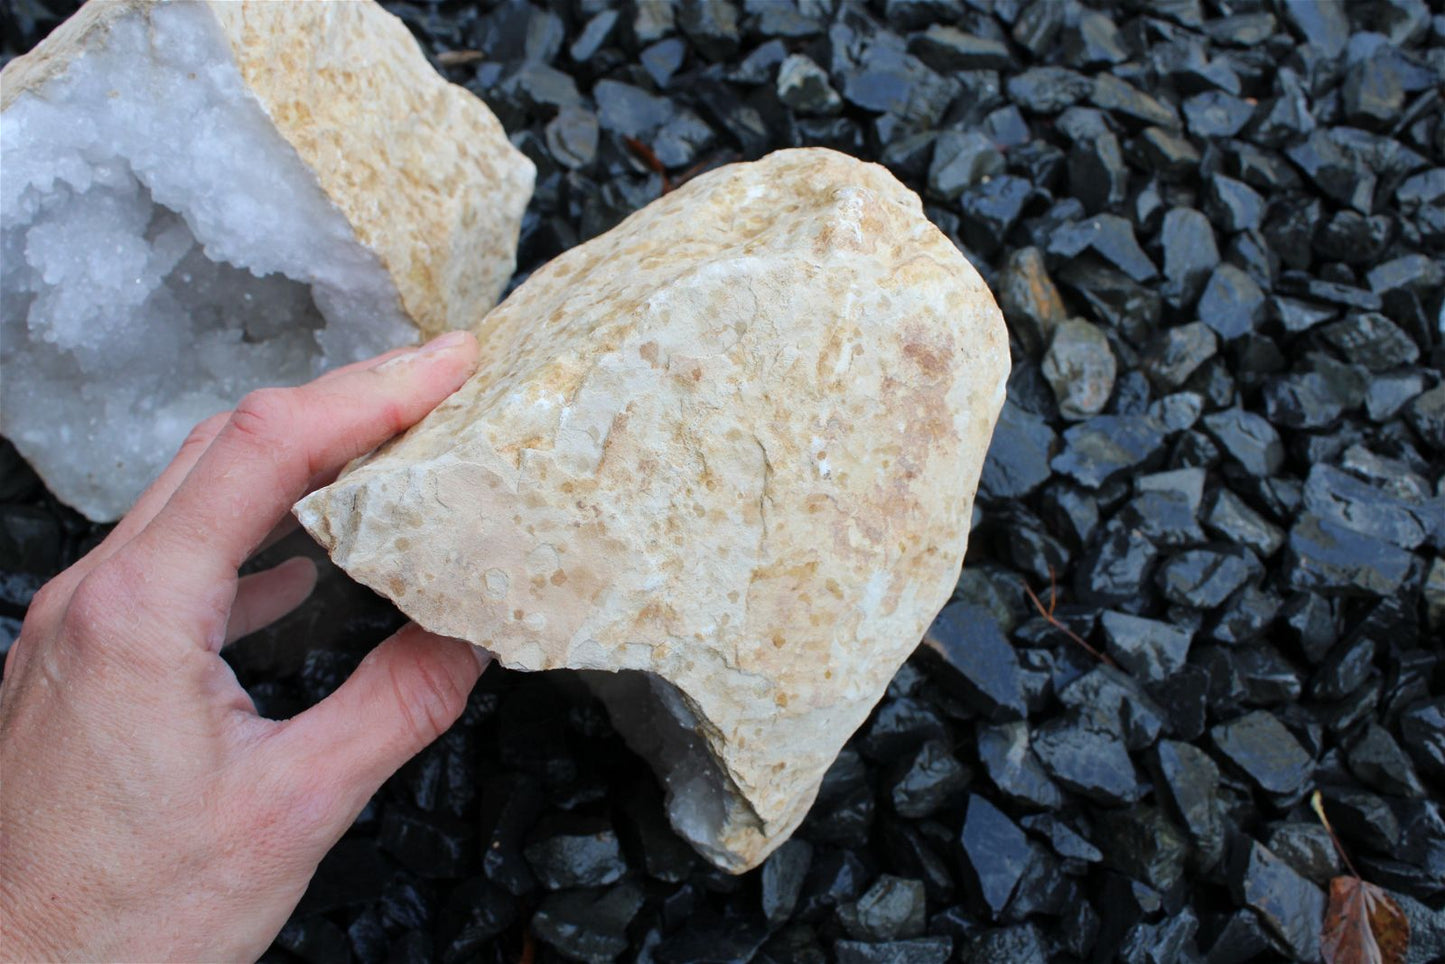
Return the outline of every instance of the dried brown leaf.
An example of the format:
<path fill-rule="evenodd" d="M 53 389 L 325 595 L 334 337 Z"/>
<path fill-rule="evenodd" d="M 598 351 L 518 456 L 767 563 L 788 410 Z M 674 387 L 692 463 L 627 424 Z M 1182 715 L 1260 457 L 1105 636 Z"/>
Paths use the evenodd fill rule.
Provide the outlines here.
<path fill-rule="evenodd" d="M 1409 923 L 1399 906 L 1383 889 L 1353 876 L 1339 876 L 1332 879 L 1329 902 L 1323 929 L 1321 950 L 1325 964 L 1404 964 L 1409 944 Z"/>

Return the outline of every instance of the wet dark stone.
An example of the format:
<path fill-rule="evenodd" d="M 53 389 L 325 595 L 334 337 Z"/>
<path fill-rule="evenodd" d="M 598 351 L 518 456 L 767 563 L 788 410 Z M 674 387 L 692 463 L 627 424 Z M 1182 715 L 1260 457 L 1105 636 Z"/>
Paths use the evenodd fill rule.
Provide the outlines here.
<path fill-rule="evenodd" d="M 392 803 L 383 814 L 379 845 L 413 872 L 425 877 L 455 877 L 464 875 L 473 865 L 475 858 L 475 838 L 473 828 L 464 822 L 448 814 L 414 811 L 399 803 Z"/>
<path fill-rule="evenodd" d="M 1129 55 L 1119 31 L 1113 20 L 1105 14 L 1086 9 L 1079 17 L 1077 23 L 1064 29 L 1063 44 L 1065 62 L 1076 68 L 1090 68 L 1118 64 L 1128 59 Z"/>
<path fill-rule="evenodd" d="M 1434 522 L 1441 507 L 1404 498 L 1330 466 L 1317 464 L 1313 466 L 1304 488 L 1304 504 L 1307 510 L 1361 533 L 1384 539 L 1403 548 L 1412 549 L 1426 541 L 1435 527 Z"/>
<path fill-rule="evenodd" d="M 580 107 L 568 106 L 559 110 L 557 115 L 548 124 L 545 131 L 546 144 L 553 158 L 566 167 L 574 169 L 584 167 L 592 162 L 596 155 L 598 144 L 599 128 L 597 116 L 592 112 Z"/>
<path fill-rule="evenodd" d="M 850 748 L 844 748 L 825 773 L 816 799 L 799 833 L 808 839 L 818 843 L 829 843 L 847 846 L 860 846 L 866 843 L 872 824 L 875 810 L 875 799 L 866 766 L 858 753 Z"/>
<path fill-rule="evenodd" d="M 1211 943 L 1206 942 L 1209 949 L 1206 959 L 1209 964 L 1243 964 L 1256 960 L 1272 950 L 1273 943 L 1260 917 L 1248 906 L 1236 911 L 1225 920 Z"/>
<path fill-rule="evenodd" d="M 1445 786 L 1445 698 L 1437 698 L 1432 701 L 1418 704 L 1405 711 L 1400 718 L 1400 734 L 1403 745 L 1421 771 L 1428 777 L 1432 777 L 1438 785 Z"/>
<path fill-rule="evenodd" d="M 1283 464 L 1285 453 L 1279 434 L 1268 421 L 1256 414 L 1241 408 L 1235 408 L 1205 416 L 1203 422 L 1206 429 L 1225 451 L 1253 476 L 1266 476 L 1276 474 Z"/>
<path fill-rule="evenodd" d="M 1377 374 L 1370 381 L 1365 400 L 1365 406 L 1370 419 L 1376 422 L 1386 422 L 1400 414 L 1404 407 L 1421 393 L 1425 384 L 1423 376 L 1418 370 L 1398 373 Z"/>
<path fill-rule="evenodd" d="M 970 795 L 961 833 L 962 871 L 973 892 L 995 918 L 1001 913 L 1023 873 L 1029 859 L 1028 840 L 1015 823 L 982 796 Z"/>
<path fill-rule="evenodd" d="M 1321 789 L 1324 808 L 1337 832 L 1346 840 L 1358 846 L 1387 855 L 1393 853 L 1400 840 L 1401 828 L 1390 806 L 1380 797 L 1365 790 L 1352 787 L 1330 786 Z"/>
<path fill-rule="evenodd" d="M 1320 935 L 1325 909 L 1325 896 L 1322 891 L 1257 841 L 1249 840 L 1243 844 L 1234 859 L 1230 877 L 1230 885 L 1237 901 L 1254 909 L 1269 930 L 1297 960 L 1310 961 L 1318 959 Z"/>
<path fill-rule="evenodd" d="M 791 925 L 783 928 L 774 933 L 763 946 L 754 960 L 757 964 L 829 964 L 830 956 L 824 949 L 813 928 L 806 925 Z"/>
<path fill-rule="evenodd" d="M 903 697 L 885 701 L 878 708 L 865 730 L 859 748 L 865 757 L 878 762 L 894 762 L 926 741 L 946 738 L 948 734 L 942 719 L 930 704 L 910 697 Z"/>
<path fill-rule="evenodd" d="M 792 915 L 813 857 L 813 846 L 806 841 L 794 838 L 784 843 L 766 859 L 759 874 L 762 911 L 768 922 L 775 925 L 785 922 Z"/>
<path fill-rule="evenodd" d="M 951 26 L 935 23 L 909 41 L 909 50 L 935 71 L 946 74 L 952 71 L 1005 69 L 1014 66 L 1006 44 L 996 39 L 971 35 Z"/>
<path fill-rule="evenodd" d="M 567 816 L 546 817 L 532 830 L 532 841 L 524 849 L 525 856 L 538 880 L 549 890 L 607 885 L 616 881 L 628 871 L 617 835 L 606 818 L 587 818 Z"/>
<path fill-rule="evenodd" d="M 855 941 L 874 942 L 888 942 L 922 936 L 925 926 L 925 887 L 920 881 L 883 874 L 857 900 L 841 905 L 838 910 L 838 918 L 849 937 Z"/>
<path fill-rule="evenodd" d="M 1261 620 L 1244 631 L 1223 621 L 1210 631 L 1211 638 L 1233 647 L 1229 652 L 1245 692 L 1243 701 L 1249 706 L 1272 706 L 1296 702 L 1304 689 L 1297 669 L 1273 647 L 1265 645 L 1240 645 L 1258 638 L 1262 633 L 1267 620 Z M 1246 596 L 1251 590 L 1247 590 L 1239 598 Z"/>
<path fill-rule="evenodd" d="M 990 254 L 999 247 L 1036 192 L 1034 187 L 1025 179 L 1006 174 L 984 178 L 983 182 L 967 188 L 958 201 L 963 215 L 963 239 L 971 249 Z"/>
<path fill-rule="evenodd" d="M 952 957 L 953 941 L 947 936 L 933 936 L 877 943 L 868 943 L 850 940 L 840 940 L 834 944 L 835 960 L 840 964 L 944 964 Z"/>
<path fill-rule="evenodd" d="M 1075 589 L 1083 600 L 1109 606 L 1122 605 L 1136 599 L 1146 588 L 1152 574 L 1158 550 L 1144 534 L 1121 519 L 1116 518 L 1107 523 L 1097 540 L 1080 558 L 1076 571 Z"/>
<path fill-rule="evenodd" d="M 1101 214 L 1076 223 L 1064 225 L 1055 231 L 1048 244 L 1048 253 L 1066 258 L 1075 257 L 1087 250 L 1091 250 L 1135 282 L 1149 281 L 1157 276 L 1157 268 L 1139 246 L 1131 223 L 1117 215 Z"/>
<path fill-rule="evenodd" d="M 683 33 L 692 41 L 694 48 L 711 60 L 722 60 L 733 54 L 738 48 L 741 39 L 739 31 L 739 16 L 737 8 L 730 0 L 682 0 L 676 11 L 676 23 Z"/>
<path fill-rule="evenodd" d="M 1030 493 L 1050 477 L 1049 461 L 1057 445 L 1057 436 L 1042 417 L 1022 409 L 1011 399 L 1006 400 L 995 428 L 980 480 L 980 492 L 984 498 L 1000 500 L 1017 499 Z"/>
<path fill-rule="evenodd" d="M 1285 542 L 1285 532 L 1267 520 L 1227 488 L 1219 488 L 1207 510 L 1204 522 L 1206 528 L 1213 534 L 1251 550 L 1261 559 L 1269 559 Z"/>
<path fill-rule="evenodd" d="M 1069 154 L 1068 167 L 1070 192 L 1082 201 L 1091 213 L 1114 209 L 1127 197 L 1129 174 L 1118 140 L 1113 134 L 1106 131 L 1094 137 L 1076 140 Z"/>
<path fill-rule="evenodd" d="M 1427 444 L 1438 452 L 1445 452 L 1445 382 L 1434 388 L 1419 395 L 1406 409 L 1406 417 L 1412 427 Z"/>
<path fill-rule="evenodd" d="M 1330 879 L 1341 871 L 1339 860 L 1327 830 L 1317 822 L 1285 822 L 1272 827 L 1267 842 L 1268 849 L 1302 875 L 1321 887 L 1328 887 Z"/>
<path fill-rule="evenodd" d="M 1092 88 L 1088 95 L 1091 104 L 1135 123 L 1177 129 L 1180 125 L 1180 118 L 1174 108 L 1152 97 L 1113 74 L 1101 73 L 1095 77 Z"/>
<path fill-rule="evenodd" d="M 1394 592 L 1404 580 L 1410 569 L 1412 557 L 1409 552 L 1385 541 L 1347 528 L 1332 519 L 1308 513 L 1300 517 L 1290 532 L 1285 555 L 1285 575 L 1290 587 L 1297 590 L 1344 595 L 1386 595 Z"/>
<path fill-rule="evenodd" d="M 1200 138 L 1225 138 L 1235 136 L 1247 125 L 1255 113 L 1256 106 L 1245 100 L 1222 91 L 1206 91 L 1188 98 L 1182 102 L 1183 114 L 1190 133 Z"/>
<path fill-rule="evenodd" d="M 1098 863 L 1102 861 L 1102 853 L 1087 839 L 1053 814 L 1043 813 L 1023 817 L 1021 823 L 1025 828 L 1047 840 L 1055 853 L 1067 863 L 1080 864 Z"/>
<path fill-rule="evenodd" d="M 1117 806 L 1138 800 L 1142 792 L 1134 768 L 1119 734 L 1083 713 L 1073 712 L 1047 722 L 1034 734 L 1033 749 L 1046 769 L 1061 786 L 1106 806 Z"/>
<path fill-rule="evenodd" d="M 862 893 L 870 875 L 861 860 L 852 851 L 828 849 L 815 852 L 804 880 L 795 915 L 796 919 L 806 922 L 813 922 L 823 919 L 839 905 L 852 900 Z"/>
<path fill-rule="evenodd" d="M 931 740 L 920 747 L 902 763 L 889 788 L 889 796 L 895 812 L 904 817 L 915 819 L 926 817 L 960 798 L 970 779 L 972 773 L 950 753 L 946 743 L 939 740 Z M 1005 725 L 1023 726 L 1022 722 Z"/>
<path fill-rule="evenodd" d="M 1159 239 L 1163 254 L 1164 294 L 1170 304 L 1181 308 L 1190 304 L 1197 298 L 1220 261 L 1214 233 L 1205 215 L 1194 208 L 1178 207 L 1170 210 L 1163 218 Z"/>
<path fill-rule="evenodd" d="M 1275 296 L 1270 299 L 1270 313 L 1288 333 L 1296 333 L 1308 330 L 1337 316 L 1337 310 L 1331 307 L 1281 296 Z"/>
<path fill-rule="evenodd" d="M 1264 710 L 1256 710 L 1228 722 L 1215 725 L 1209 732 L 1214 745 L 1221 755 L 1262 789 L 1272 794 L 1287 796 L 1294 794 L 1306 786 L 1313 768 L 1313 761 L 1308 753 L 1274 715 Z"/>
<path fill-rule="evenodd" d="M 970 939 L 962 949 L 960 959 L 971 964 L 1046 964 L 1050 959 L 1048 948 L 1043 934 L 1037 925 L 1029 923 L 1013 926 L 986 930 Z M 1052 6 L 1045 0 L 1044 6 Z"/>
<path fill-rule="evenodd" d="M 760 919 L 749 916 L 742 917 L 707 913 L 690 918 L 687 925 L 666 938 L 654 949 L 653 957 L 657 964 L 745 964 L 752 960 L 768 937 L 768 931 Z"/>
<path fill-rule="evenodd" d="M 1161 333 L 1150 349 L 1144 362 L 1155 383 L 1163 389 L 1178 389 L 1207 361 L 1217 353 L 1220 340 L 1204 322 L 1193 321 Z"/>
<path fill-rule="evenodd" d="M 979 132 L 946 131 L 937 138 L 928 177 L 929 190 L 934 196 L 947 201 L 955 200 L 968 188 L 1004 170 L 1004 160 L 989 138 Z"/>
<path fill-rule="evenodd" d="M 920 652 L 928 657 L 938 679 L 967 704 L 993 720 L 1022 719 L 1025 713 L 1020 673 L 1016 654 L 987 610 L 965 604 L 952 604 L 942 611 L 924 636 Z"/>
<path fill-rule="evenodd" d="M 1043 66 L 1030 68 L 1010 77 L 1005 85 L 1009 98 L 1020 107 L 1032 113 L 1056 113 L 1078 102 L 1091 94 L 1095 84 L 1088 77 L 1066 68 Z"/>
<path fill-rule="evenodd" d="M 627 928 L 644 903 L 645 896 L 640 886 L 629 881 L 607 890 L 594 888 L 562 891 L 545 896 L 531 919 L 531 929 L 538 939 L 570 958 L 601 964 L 613 960 L 628 948 Z"/>
<path fill-rule="evenodd" d="M 1172 557 L 1160 567 L 1157 580 L 1165 597 L 1172 602 L 1204 610 L 1218 606 L 1237 590 L 1262 576 L 1265 569 L 1253 554 L 1237 547 L 1189 549 Z"/>
<path fill-rule="evenodd" d="M 1055 326 L 1068 316 L 1059 293 L 1047 270 L 1042 252 L 1035 247 L 1024 247 L 1010 254 L 995 286 L 999 303 L 1012 334 L 1032 350 L 1042 348 L 1051 336 Z"/>
<path fill-rule="evenodd" d="M 52 514 L 35 505 L 0 505 L 0 570 L 33 574 L 47 579 L 56 574 L 63 566 L 61 553 L 62 529 Z"/>
<path fill-rule="evenodd" d="M 673 117 L 676 109 L 669 99 L 650 94 L 637 87 L 611 80 L 601 80 L 593 87 L 593 94 L 598 106 L 598 119 L 602 128 L 622 135 L 642 139 L 650 138 L 660 127 Z"/>
<path fill-rule="evenodd" d="M 308 964 L 329 964 L 336 961 L 347 961 L 351 955 L 348 937 L 337 925 L 323 918 L 314 917 L 305 919 L 289 921 L 276 936 L 275 944 Z"/>
<path fill-rule="evenodd" d="M 1137 526 L 1148 538 L 1159 546 L 1175 548 L 1203 543 L 1205 538 L 1197 520 L 1201 505 L 1206 472 L 1198 468 L 1185 468 L 1138 477 L 1135 486 L 1138 494 L 1123 507 L 1122 514 L 1126 521 Z"/>
<path fill-rule="evenodd" d="M 1047 846 L 1031 840 L 1029 844 L 1030 855 L 1023 874 L 1004 913 L 1004 920 L 1020 921 L 1039 916 L 1056 917 L 1062 914 L 1069 903 L 1078 899 L 1078 890 L 1073 880 L 1063 871 L 1063 862 L 1057 858 Z"/>
<path fill-rule="evenodd" d="M 976 739 L 979 759 L 990 779 L 1002 794 L 1015 803 L 1031 809 L 1056 810 L 1063 802 L 1062 795 L 1031 750 L 1028 724 L 1024 720 L 978 728 Z"/>
<path fill-rule="evenodd" d="M 1074 486 L 1066 484 L 1054 484 L 1045 489 L 1041 498 L 1041 513 L 1054 531 L 1061 532 L 1076 546 L 1083 546 L 1089 542 L 1099 522 L 1099 517 L 1097 501 L 1093 496 Z"/>
<path fill-rule="evenodd" d="M 1187 743 L 1162 739 L 1155 750 L 1154 765 L 1157 787 L 1163 790 L 1162 798 L 1187 835 L 1194 850 L 1193 865 L 1202 871 L 1212 868 L 1222 857 L 1225 843 L 1224 828 L 1217 801 L 1220 779 L 1218 767 L 1204 751 Z"/>
<path fill-rule="evenodd" d="M 1253 278 L 1232 264 L 1221 264 L 1212 273 L 1205 287 L 1197 308 L 1198 318 L 1227 340 L 1238 338 L 1254 330 L 1264 315 L 1265 294 Z"/>
<path fill-rule="evenodd" d="M 777 90 L 779 98 L 783 103 L 802 114 L 817 115 L 838 113 L 842 105 L 841 99 L 830 83 L 827 73 L 815 62 L 803 55 L 795 55 L 784 60 L 777 74 Z"/>
<path fill-rule="evenodd" d="M 1193 634 L 1187 630 L 1168 623 L 1110 611 L 1103 614 L 1100 621 L 1107 642 L 1109 654 L 1126 670 L 1145 682 L 1160 682 L 1176 672 L 1185 664 Z"/>
<path fill-rule="evenodd" d="M 1095 837 L 1104 856 L 1104 865 L 1162 892 L 1173 890 L 1183 878 L 1189 843 L 1182 831 L 1158 808 L 1144 804 L 1138 804 L 1130 808 L 1104 811 L 1096 822 Z"/>
<path fill-rule="evenodd" d="M 943 854 L 951 854 L 954 846 L 953 834 L 946 828 L 933 822 L 914 823 L 890 819 L 883 821 L 879 839 L 889 855 L 892 868 L 902 874 L 923 881 L 931 904 L 943 904 L 953 899 L 956 890 L 950 861 L 944 859 Z"/>
<path fill-rule="evenodd" d="M 1050 462 L 1054 470 L 1069 476 L 1088 488 L 1096 489 L 1130 471 L 1143 467 L 1158 454 L 1164 443 L 1163 427 L 1149 416 L 1120 416 L 1105 415 L 1094 417 L 1067 430 L 1064 435 L 1065 449 Z"/>
<path fill-rule="evenodd" d="M 796 3 L 764 2 L 744 0 L 744 8 L 750 19 L 748 25 L 749 29 L 766 37 L 807 37 L 822 32 L 826 27 L 823 10 Z"/>
<path fill-rule="evenodd" d="M 1162 180 L 1172 183 L 1185 180 L 1197 169 L 1201 159 L 1198 149 L 1182 134 L 1177 131 L 1151 126 L 1129 143 L 1129 155 L 1136 164 L 1158 174 Z"/>
<path fill-rule="evenodd" d="M 639 56 L 639 61 L 658 88 L 665 88 L 685 61 L 688 47 L 680 38 L 672 37 L 655 43 L 643 50 Z"/>
<path fill-rule="evenodd" d="M 1138 923 L 1130 930 L 1118 952 L 1118 960 L 1127 964 L 1159 964 L 1187 960 L 1199 960 L 1195 939 L 1200 923 L 1192 908 L 1186 906 L 1180 913 L 1172 915 L 1157 923 Z"/>
<path fill-rule="evenodd" d="M 1150 694 L 1167 715 L 1168 732 L 1181 740 L 1196 740 L 1204 731 L 1208 707 L 1209 676 L 1201 667 L 1187 664 L 1178 672 L 1163 682 L 1150 687 Z"/>
<path fill-rule="evenodd" d="M 1105 728 L 1122 734 L 1127 750 L 1139 750 L 1148 747 L 1159 737 L 1164 725 L 1164 712 L 1148 695 L 1139 681 L 1118 669 L 1107 665 L 1096 665 L 1066 684 L 1061 683 L 1058 695 L 1062 704 L 1079 710 Z"/>
<path fill-rule="evenodd" d="M 1207 180 L 1205 194 L 1205 210 L 1216 225 L 1222 230 L 1230 233 L 1255 229 L 1261 226 L 1265 203 L 1263 198 L 1245 183 L 1222 175 L 1217 175 Z"/>

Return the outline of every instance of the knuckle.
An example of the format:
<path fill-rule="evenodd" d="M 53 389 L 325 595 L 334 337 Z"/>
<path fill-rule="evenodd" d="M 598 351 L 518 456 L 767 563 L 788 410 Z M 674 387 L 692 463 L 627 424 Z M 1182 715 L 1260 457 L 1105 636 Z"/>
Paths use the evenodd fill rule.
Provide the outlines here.
<path fill-rule="evenodd" d="M 285 440 L 285 426 L 289 423 L 294 404 L 290 392 L 284 389 L 267 388 L 254 391 L 246 395 L 231 414 L 229 422 L 231 430 L 242 438 L 268 446 L 280 443 Z"/>
<path fill-rule="evenodd" d="M 232 412 L 224 412 L 204 419 L 191 429 L 181 447 L 182 452 L 188 451 L 196 447 L 204 447 L 208 445 L 231 418 Z"/>
<path fill-rule="evenodd" d="M 411 738 L 418 749 L 429 744 L 449 728 L 465 706 L 466 694 L 452 677 L 445 672 L 440 664 L 420 654 L 408 656 L 406 665 L 392 669 L 391 679 L 407 736 Z"/>
<path fill-rule="evenodd" d="M 34 619 L 43 620 L 63 609 L 65 602 L 65 594 L 61 579 L 57 578 L 46 583 L 37 590 L 30 601 L 27 610 L 27 621 Z"/>
<path fill-rule="evenodd" d="M 117 613 L 123 610 L 134 596 L 135 583 L 125 564 L 112 560 L 107 560 L 88 573 L 77 585 L 66 602 L 61 622 L 62 633 L 74 640 L 81 641 L 94 638 L 104 626 L 113 621 Z"/>

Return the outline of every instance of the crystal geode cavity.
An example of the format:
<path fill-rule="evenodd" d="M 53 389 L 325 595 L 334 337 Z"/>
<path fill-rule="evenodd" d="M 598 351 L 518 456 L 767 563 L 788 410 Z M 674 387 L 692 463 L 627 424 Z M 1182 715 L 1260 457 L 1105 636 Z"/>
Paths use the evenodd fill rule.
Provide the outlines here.
<path fill-rule="evenodd" d="M 97 521 L 117 518 L 174 453 L 189 427 L 261 385 L 298 384 L 323 371 L 449 328 L 472 326 L 495 302 L 512 271 L 520 217 L 530 196 L 534 170 L 481 101 L 437 76 L 402 23 L 372 2 L 166 2 L 98 0 L 87 5 L 30 53 L 5 66 L 0 107 L 0 427 L 58 496 Z"/>
<path fill-rule="evenodd" d="M 351 575 L 388 596 L 425 628 L 485 646 L 507 667 L 589 669 L 624 735 L 654 763 L 667 786 L 672 824 L 715 864 L 736 872 L 755 866 L 799 825 L 839 749 L 867 715 L 956 584 L 968 532 L 973 496 L 1010 367 L 1007 335 L 992 296 L 956 247 L 924 217 L 919 199 L 882 168 L 821 149 L 785 151 L 703 175 L 536 272 L 478 326 L 483 355 L 475 377 L 422 422 L 298 505 L 298 517 Z"/>

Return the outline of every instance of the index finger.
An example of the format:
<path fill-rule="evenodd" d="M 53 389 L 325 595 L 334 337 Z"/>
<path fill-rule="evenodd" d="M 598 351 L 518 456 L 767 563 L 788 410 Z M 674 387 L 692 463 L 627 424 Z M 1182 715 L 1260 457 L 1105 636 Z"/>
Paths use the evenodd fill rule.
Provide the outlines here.
<path fill-rule="evenodd" d="M 468 332 L 454 332 L 378 366 L 336 373 L 295 389 L 263 389 L 245 397 L 155 518 L 130 543 L 140 552 L 165 554 L 164 558 L 184 560 L 209 579 L 234 576 L 236 571 L 317 476 L 332 472 L 414 424 L 467 380 L 476 365 L 477 343 Z"/>

